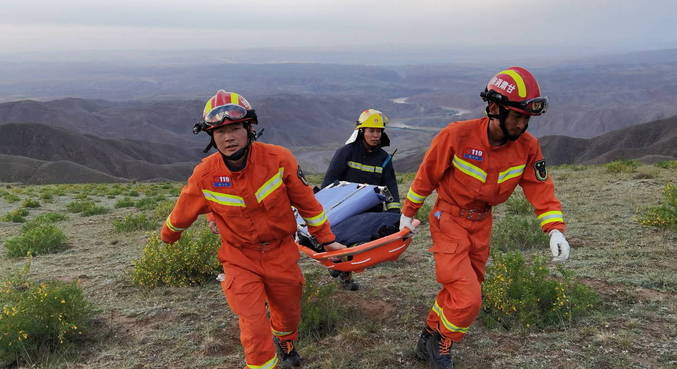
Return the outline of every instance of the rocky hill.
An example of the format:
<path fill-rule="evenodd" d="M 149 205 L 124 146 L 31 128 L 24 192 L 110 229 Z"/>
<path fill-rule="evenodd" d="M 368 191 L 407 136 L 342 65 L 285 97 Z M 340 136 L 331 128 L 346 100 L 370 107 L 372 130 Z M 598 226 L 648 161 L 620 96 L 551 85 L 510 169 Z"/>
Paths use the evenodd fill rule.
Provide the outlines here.
<path fill-rule="evenodd" d="M 103 139 L 95 136 L 80 134 L 56 127 L 30 123 L 0 125 L 0 154 L 8 155 L 3 161 L 3 180 L 7 180 L 30 183 L 74 183 L 73 177 L 79 178 L 83 182 L 96 182 L 111 179 L 122 178 L 138 180 L 164 179 L 183 180 L 190 174 L 195 161 L 186 162 L 186 158 L 197 155 L 178 146 L 122 139 Z M 44 179 L 35 180 L 37 174 L 30 171 L 43 171 L 53 166 L 45 167 L 46 163 L 59 163 L 63 167 L 61 171 L 55 171 Z M 22 160 L 16 157 L 36 159 L 40 161 L 40 165 Z"/>

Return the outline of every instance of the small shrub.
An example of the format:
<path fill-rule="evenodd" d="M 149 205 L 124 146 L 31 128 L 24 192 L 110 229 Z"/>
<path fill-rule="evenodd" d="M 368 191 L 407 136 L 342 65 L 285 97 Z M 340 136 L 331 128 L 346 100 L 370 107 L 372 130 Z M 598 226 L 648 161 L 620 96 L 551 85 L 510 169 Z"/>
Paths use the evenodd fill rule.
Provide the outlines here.
<path fill-rule="evenodd" d="M 54 225 L 42 223 L 27 227 L 24 229 L 20 235 L 6 240 L 4 244 L 7 250 L 7 255 L 11 257 L 20 257 L 30 255 L 34 255 L 50 253 L 62 250 L 66 247 L 66 237 L 62 231 Z"/>
<path fill-rule="evenodd" d="M 20 208 L 9 212 L 2 217 L 1 219 L 2 221 L 18 223 L 22 223 L 26 221 L 25 217 L 29 214 L 28 210 L 24 208 Z"/>
<path fill-rule="evenodd" d="M 639 165 L 636 161 L 632 160 L 616 160 L 606 164 L 607 171 L 610 173 L 633 173 Z"/>
<path fill-rule="evenodd" d="M 114 208 L 124 208 L 133 207 L 135 203 L 135 201 L 128 197 L 126 197 L 117 201 L 114 206 L 116 207 Z"/>
<path fill-rule="evenodd" d="M 151 197 L 145 197 L 136 201 L 134 204 L 135 207 L 140 210 L 147 210 L 154 209 L 157 205 L 157 203 L 165 199 L 161 196 L 153 196 Z"/>
<path fill-rule="evenodd" d="M 23 207 L 26 208 L 38 208 L 41 206 L 39 202 L 39 201 L 32 199 L 26 199 L 22 204 Z"/>
<path fill-rule="evenodd" d="M 150 218 L 144 212 L 139 214 L 133 214 L 125 216 L 123 219 L 114 220 L 113 223 L 114 230 L 117 232 L 129 232 L 141 230 L 150 230 L 158 228 L 158 221 Z"/>
<path fill-rule="evenodd" d="M 152 219 L 157 222 L 161 222 L 160 221 L 164 222 L 171 212 L 176 202 L 172 200 L 164 200 L 159 202 L 153 210 L 152 215 Z"/>
<path fill-rule="evenodd" d="M 40 195 L 40 199 L 47 201 L 53 200 L 53 197 L 52 193 L 43 193 Z"/>
<path fill-rule="evenodd" d="M 3 197 L 8 203 L 14 203 L 20 201 L 21 198 L 18 196 L 12 193 L 7 192 Z"/>
<path fill-rule="evenodd" d="M 663 161 L 655 163 L 656 166 L 660 168 L 667 169 L 677 169 L 677 160 L 665 160 L 667 161 Z"/>
<path fill-rule="evenodd" d="M 140 196 L 139 192 L 135 190 L 130 190 L 127 194 L 127 196 L 136 197 Z"/>
<path fill-rule="evenodd" d="M 517 215 L 528 215 L 533 213 L 533 208 L 531 204 L 527 201 L 523 193 L 519 192 L 514 192 L 512 196 L 505 202 L 507 212 L 508 214 Z"/>
<path fill-rule="evenodd" d="M 80 200 L 72 202 L 67 205 L 67 210 L 74 213 L 79 213 L 83 216 L 88 216 L 106 213 L 108 212 L 108 209 L 104 207 L 98 206 L 91 200 Z"/>
<path fill-rule="evenodd" d="M 573 273 L 558 265 L 558 270 L 562 277 L 557 279 L 550 276 L 543 259 L 536 258 L 530 265 L 526 262 L 520 252 L 514 251 L 507 253 L 495 253 L 487 269 L 487 277 L 483 285 L 484 300 L 481 319 L 489 328 L 502 327 L 506 329 L 521 328 L 540 328 L 568 324 L 594 310 L 599 305 L 599 297 L 593 290 L 573 279 Z"/>
<path fill-rule="evenodd" d="M 677 185 L 669 183 L 664 187 L 663 194 L 663 199 L 659 205 L 648 208 L 641 213 L 638 219 L 638 222 L 643 225 L 674 230 L 677 231 Z"/>
<path fill-rule="evenodd" d="M 305 281 L 304 290 L 301 302 L 303 314 L 299 327 L 300 335 L 306 339 L 310 339 L 314 341 L 335 333 L 338 323 L 343 320 L 342 315 L 346 315 L 345 311 L 341 309 L 341 305 L 334 299 L 335 287 L 334 283 L 321 284 L 320 274 L 315 272 L 305 276 Z"/>
<path fill-rule="evenodd" d="M 533 216 L 511 215 L 506 215 L 495 222 L 492 237 L 491 245 L 492 249 L 504 251 L 517 250 L 524 250 L 538 248 L 546 248 L 548 244 L 549 240 L 546 234 L 542 230 L 538 220 Z"/>
<path fill-rule="evenodd" d="M 218 235 L 213 234 L 203 223 L 201 226 L 197 225 L 184 233 L 181 239 L 173 244 L 164 244 L 157 233 L 150 235 L 139 259 L 133 261 L 134 267 L 131 277 L 134 283 L 145 287 L 156 287 L 161 285 L 176 286 L 183 286 L 198 285 L 214 279 L 223 268 L 216 257 L 218 248 L 220 244 Z"/>
<path fill-rule="evenodd" d="M 87 332 L 90 320 L 93 315 L 92 305 L 86 301 L 82 291 L 76 283 L 67 283 L 56 280 L 46 281 L 39 283 L 29 281 L 26 276 L 27 270 L 23 272 L 0 281 L 0 299 L 2 306 L 0 315 L 0 362 L 18 363 L 22 361 L 26 362 L 40 360 L 40 356 L 57 350 L 81 337 L 83 332 Z"/>
<path fill-rule="evenodd" d="M 89 200 L 89 198 L 88 193 L 82 192 L 84 193 L 80 193 L 73 197 L 76 199 L 79 200 Z"/>
<path fill-rule="evenodd" d="M 22 231 L 26 231 L 29 229 L 37 227 L 44 224 L 49 224 L 59 222 L 67 219 L 67 216 L 57 213 L 50 212 L 52 213 L 45 213 L 38 216 L 33 219 L 22 226 Z"/>

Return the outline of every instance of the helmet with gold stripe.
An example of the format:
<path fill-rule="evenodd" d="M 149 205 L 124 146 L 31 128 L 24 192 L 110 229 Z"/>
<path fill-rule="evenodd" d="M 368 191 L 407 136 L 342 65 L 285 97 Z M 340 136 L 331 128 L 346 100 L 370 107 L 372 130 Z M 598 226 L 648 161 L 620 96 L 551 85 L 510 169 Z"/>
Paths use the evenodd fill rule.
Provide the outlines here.
<path fill-rule="evenodd" d="M 539 84 L 535 78 L 529 71 L 524 68 L 515 66 L 506 69 L 498 73 L 490 79 L 485 89 L 480 95 L 484 100 L 494 102 L 505 108 L 529 115 L 540 115 L 546 112 L 548 107 L 548 97 L 541 96 Z"/>

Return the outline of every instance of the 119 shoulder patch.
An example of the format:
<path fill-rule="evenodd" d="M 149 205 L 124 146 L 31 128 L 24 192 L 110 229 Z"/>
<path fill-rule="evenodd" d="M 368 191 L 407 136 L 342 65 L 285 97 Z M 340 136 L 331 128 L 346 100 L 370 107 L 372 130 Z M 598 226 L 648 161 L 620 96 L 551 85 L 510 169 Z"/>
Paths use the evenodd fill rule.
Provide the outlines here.
<path fill-rule="evenodd" d="M 547 179 L 547 173 L 545 160 L 539 160 L 534 163 L 534 169 L 536 178 L 541 181 L 546 181 Z"/>
<path fill-rule="evenodd" d="M 299 165 L 297 173 L 298 177 L 304 184 L 304 185 L 308 186 L 309 184 L 305 177 L 303 172 L 300 166 Z"/>

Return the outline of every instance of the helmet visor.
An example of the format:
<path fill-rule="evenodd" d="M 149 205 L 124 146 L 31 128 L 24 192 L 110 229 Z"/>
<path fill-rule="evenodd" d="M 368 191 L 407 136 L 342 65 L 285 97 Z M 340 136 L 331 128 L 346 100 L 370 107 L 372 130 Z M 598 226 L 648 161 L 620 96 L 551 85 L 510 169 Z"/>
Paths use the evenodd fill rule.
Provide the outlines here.
<path fill-rule="evenodd" d="M 543 114 L 547 111 L 548 105 L 548 97 L 538 97 L 530 99 L 517 103 L 509 103 L 508 105 L 515 107 L 522 110 L 531 115 L 539 115 Z"/>
<path fill-rule="evenodd" d="M 204 121 L 209 126 L 222 123 L 224 120 L 228 120 L 232 121 L 244 119 L 247 114 L 247 110 L 243 107 L 239 105 L 233 104 L 229 104 L 227 105 L 223 105 L 216 108 L 211 111 L 205 116 Z"/>

